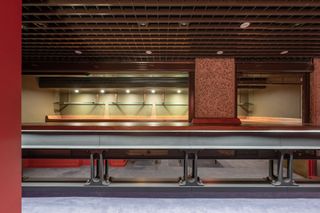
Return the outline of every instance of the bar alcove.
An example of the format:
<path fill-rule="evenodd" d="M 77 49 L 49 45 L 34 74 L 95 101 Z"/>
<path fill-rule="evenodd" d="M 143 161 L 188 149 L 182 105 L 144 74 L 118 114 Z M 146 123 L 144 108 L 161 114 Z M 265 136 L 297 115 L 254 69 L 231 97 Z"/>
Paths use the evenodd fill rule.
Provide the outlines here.
<path fill-rule="evenodd" d="M 65 187 L 73 186 L 85 194 L 87 189 L 94 193 L 97 187 L 118 190 L 127 183 L 134 190 L 138 187 L 160 190 L 164 186 L 173 190 L 201 190 L 207 187 L 214 191 L 219 184 L 229 183 L 222 190 L 232 189 L 239 182 L 241 190 L 252 190 L 256 183 L 259 189 L 281 193 L 285 190 L 317 190 L 320 133 L 319 126 L 319 74 L 318 3 L 314 1 L 277 2 L 273 1 L 135 1 L 34 1 L 24 0 L 23 5 L 22 42 L 22 136 L 23 180 L 24 196 L 31 196 L 40 192 L 67 191 Z"/>

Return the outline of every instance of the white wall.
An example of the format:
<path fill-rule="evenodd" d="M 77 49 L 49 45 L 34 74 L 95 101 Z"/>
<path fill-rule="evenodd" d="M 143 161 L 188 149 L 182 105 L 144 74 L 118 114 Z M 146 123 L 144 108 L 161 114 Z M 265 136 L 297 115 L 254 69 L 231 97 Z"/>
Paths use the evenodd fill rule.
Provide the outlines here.
<path fill-rule="evenodd" d="M 22 123 L 35 122 L 45 122 L 45 116 L 50 114 L 54 114 L 54 107 L 53 103 L 57 100 L 58 96 L 53 90 L 43 89 L 38 88 L 37 78 L 30 76 L 23 76 L 22 79 Z"/>
<path fill-rule="evenodd" d="M 249 102 L 254 104 L 253 107 L 253 112 L 249 114 L 250 116 L 265 117 L 272 117 L 295 118 L 301 118 L 301 86 L 295 85 L 270 85 L 265 89 L 257 89 L 249 93 Z"/>

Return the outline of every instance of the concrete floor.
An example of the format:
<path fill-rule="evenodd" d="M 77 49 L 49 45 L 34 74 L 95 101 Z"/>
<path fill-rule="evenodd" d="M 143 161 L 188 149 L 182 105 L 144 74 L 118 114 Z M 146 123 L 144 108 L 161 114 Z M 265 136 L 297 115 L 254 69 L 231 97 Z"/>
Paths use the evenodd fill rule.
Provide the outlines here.
<path fill-rule="evenodd" d="M 141 198 L 102 198 L 64 197 L 56 198 L 23 198 L 22 201 L 23 213 L 92 213 L 279 213 L 283 212 L 298 213 L 319 213 L 320 209 L 320 199 L 163 199 Z"/>
<path fill-rule="evenodd" d="M 318 213 L 320 210 L 320 199 L 227 199 L 173 198 L 150 198 L 90 197 L 27 197 L 22 199 L 23 213 L 84 213 L 161 213 L 229 213 L 277 213 L 281 212 L 300 213 L 306 212 L 311 213 Z M 218 163 L 211 161 L 205 161 L 199 162 L 199 176 L 205 179 L 216 178 L 226 179 L 249 178 L 262 178 L 268 176 L 268 161 L 264 160 L 219 160 Z M 110 168 L 110 173 L 112 177 L 119 178 L 137 178 L 142 177 L 146 179 L 161 178 L 175 178 L 182 176 L 183 168 L 180 161 L 174 161 L 162 160 L 159 164 L 154 161 L 129 161 L 127 166 L 122 168 Z M 89 166 L 83 166 L 78 168 L 38 168 L 24 169 L 24 177 L 30 177 L 57 178 L 89 178 Z M 296 175 L 294 177 L 302 178 Z"/>

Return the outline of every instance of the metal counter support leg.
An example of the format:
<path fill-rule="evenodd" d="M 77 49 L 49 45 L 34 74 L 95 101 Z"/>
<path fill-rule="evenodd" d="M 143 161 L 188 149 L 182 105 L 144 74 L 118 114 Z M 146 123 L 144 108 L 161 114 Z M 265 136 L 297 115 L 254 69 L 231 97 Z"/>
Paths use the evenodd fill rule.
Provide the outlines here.
<path fill-rule="evenodd" d="M 91 153 L 90 156 L 90 178 L 87 182 L 86 185 L 91 186 L 100 186 L 107 185 L 110 183 L 107 181 L 105 181 L 104 176 L 104 161 L 102 152 L 98 153 Z"/>
<path fill-rule="evenodd" d="M 269 160 L 269 176 L 266 178 L 270 181 L 271 181 L 275 180 L 277 177 L 277 176 L 274 172 L 274 160 Z"/>
<path fill-rule="evenodd" d="M 199 177 L 198 176 L 198 163 L 197 165 L 198 157 L 198 151 L 185 151 L 184 166 L 184 172 L 183 177 L 179 184 L 181 185 L 179 186 L 203 186 L 203 185 Z M 190 175 L 188 170 L 189 168 L 189 160 L 192 160 L 192 168 L 191 175 Z"/>
<path fill-rule="evenodd" d="M 278 186 L 297 186 L 294 181 L 293 178 L 293 151 L 281 151 L 280 158 L 278 162 L 278 175 L 274 181 L 272 183 L 273 185 Z M 283 172 L 284 162 L 285 159 L 287 159 L 287 173 L 286 177 L 283 176 Z"/>
<path fill-rule="evenodd" d="M 104 162 L 105 169 L 104 172 L 104 179 L 106 183 L 106 184 L 110 184 L 109 168 L 109 164 L 107 158 Z"/>
<path fill-rule="evenodd" d="M 267 181 L 272 182 L 276 180 L 277 178 L 277 174 L 275 174 L 274 170 L 275 166 L 274 168 L 274 162 L 276 161 L 272 160 L 269 160 L 269 164 L 268 169 L 269 167 L 269 172 L 267 173 L 269 173 L 267 177 L 266 178 Z"/>

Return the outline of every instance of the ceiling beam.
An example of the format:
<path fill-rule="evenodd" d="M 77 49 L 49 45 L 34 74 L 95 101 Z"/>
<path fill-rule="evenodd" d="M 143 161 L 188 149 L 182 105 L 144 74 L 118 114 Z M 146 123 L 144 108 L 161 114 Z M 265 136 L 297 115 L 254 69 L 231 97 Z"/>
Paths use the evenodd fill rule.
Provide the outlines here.
<path fill-rule="evenodd" d="M 22 37 L 22 41 L 93 41 L 97 40 L 102 41 L 133 41 L 131 40 L 138 41 L 143 40 L 150 41 L 154 40 L 156 41 L 160 40 L 185 41 L 196 41 L 200 40 L 203 41 L 208 40 L 206 41 L 216 40 L 214 41 L 223 40 L 231 40 L 240 41 L 244 40 L 274 41 L 320 41 L 320 37 L 308 36 L 261 36 L 243 35 L 245 36 L 237 35 L 226 35 L 196 36 L 192 35 L 188 36 L 174 36 L 170 35 L 166 36 L 141 36 L 137 37 L 129 36 L 107 36 L 109 37 L 103 36 L 94 36 L 88 35 L 77 36 L 69 37 L 71 36 L 60 37 L 62 36 L 54 37 L 49 37 L 38 35 L 36 37 L 32 36 L 33 37 Z"/>
<path fill-rule="evenodd" d="M 287 41 L 289 40 L 281 41 L 271 41 L 269 40 L 265 41 L 261 40 L 255 41 L 238 41 L 240 40 L 219 41 L 215 40 L 209 41 L 197 40 L 199 41 L 177 41 L 173 40 L 163 39 L 164 40 L 152 41 L 23 41 L 22 45 L 35 45 L 39 46 L 44 45 L 118 45 L 125 46 L 129 45 L 142 46 L 157 44 L 155 45 L 165 45 L 169 44 L 176 45 L 207 45 L 211 46 L 216 44 L 229 45 L 259 45 L 257 46 L 264 45 L 303 45 L 307 46 L 310 45 L 314 46 L 316 45 L 320 45 L 320 41 L 313 41 L 309 42 L 305 41 Z"/>
<path fill-rule="evenodd" d="M 228 30 L 222 31 L 224 30 L 218 31 L 161 31 L 157 32 L 151 31 L 120 31 L 122 30 L 114 31 L 107 31 L 103 32 L 99 31 L 94 32 L 89 30 L 85 31 L 72 32 L 47 32 L 49 31 L 43 32 L 25 32 L 21 33 L 25 36 L 36 35 L 41 35 L 45 36 L 48 35 L 53 36 L 70 35 L 68 36 L 75 35 L 101 35 L 105 36 L 109 35 L 116 36 L 146 36 L 157 35 L 155 36 L 164 35 L 176 35 L 174 36 L 183 35 L 189 36 L 196 35 L 253 35 L 258 35 L 267 36 L 271 35 L 275 36 L 279 35 L 286 36 L 320 36 L 320 31 L 307 31 L 303 30 L 299 31 L 259 31 L 251 30 L 245 29 L 247 30 Z"/>
<path fill-rule="evenodd" d="M 224 17 L 203 17 L 199 18 L 197 17 L 193 18 L 171 17 L 151 17 L 147 18 L 143 17 L 134 17 L 136 18 L 128 17 L 120 17 L 88 18 L 81 17 L 71 18 L 60 18 L 42 19 L 34 18 L 22 21 L 22 23 L 83 23 L 104 23 L 102 24 L 109 23 L 180 23 L 184 22 L 189 23 L 239 23 L 247 22 L 256 23 L 283 23 L 300 24 L 309 23 L 307 24 L 313 23 L 317 24 L 320 23 L 320 17 L 301 17 L 297 18 L 293 17 L 277 17 L 279 16 L 273 17 L 249 17 L 245 16 L 241 17 L 230 17 L 226 16 Z"/>
<path fill-rule="evenodd" d="M 313 70 L 313 64 L 311 63 L 274 63 L 270 62 L 266 63 L 265 62 L 255 63 L 251 63 L 245 62 L 247 63 L 241 63 L 237 62 L 236 64 L 236 68 L 237 72 L 246 73 L 273 73 L 294 72 L 312 72 Z"/>
<path fill-rule="evenodd" d="M 165 6 L 214 6 L 218 7 L 229 6 L 236 6 L 243 7 L 241 6 L 256 7 L 261 6 L 268 7 L 282 7 L 309 7 L 320 6 L 320 1 L 306 0 L 301 1 L 299 0 L 292 0 L 288 1 L 270 0 L 267 1 L 263 0 L 253 0 L 249 1 L 245 0 L 204 0 L 200 1 L 188 0 L 157 0 L 153 1 L 139 0 L 39 0 L 23 0 L 23 6 L 152 6 L 154 7 Z"/>
<path fill-rule="evenodd" d="M 23 64 L 23 73 L 32 72 L 53 72 L 62 73 L 66 71 L 70 72 L 74 71 L 75 72 L 86 74 L 90 73 L 103 72 L 115 72 L 147 71 L 167 71 L 178 72 L 176 71 L 192 72 L 194 69 L 194 62 L 188 62 L 185 61 L 181 62 L 142 62 L 112 63 L 78 63 L 51 63 Z"/>
<path fill-rule="evenodd" d="M 85 74 L 107 72 L 121 72 L 148 71 L 150 72 L 155 71 L 178 72 L 176 71 L 194 72 L 195 67 L 194 60 L 188 62 L 184 61 L 178 62 L 137 62 L 117 63 L 113 62 L 105 63 L 61 63 L 59 64 L 55 63 L 51 63 L 23 64 L 23 74 L 31 73 L 35 74 L 44 73 L 49 73 L 54 74 L 66 72 L 70 73 Z M 312 72 L 313 68 L 312 63 L 304 62 L 294 62 L 296 63 L 288 62 L 284 63 L 284 62 L 273 63 L 267 62 L 248 62 L 242 63 L 236 60 L 236 68 L 237 72 L 244 72 L 242 73 L 251 72 L 276 72 L 280 73 L 285 72 Z"/>
<path fill-rule="evenodd" d="M 142 48 L 133 49 L 131 48 L 127 48 L 117 49 L 115 52 L 115 49 L 86 49 L 82 47 L 83 48 L 77 48 L 76 50 L 80 50 L 84 53 L 95 53 L 99 54 L 104 53 L 118 53 L 122 54 L 124 52 L 140 53 L 144 53 L 145 55 L 145 50 Z M 154 53 L 158 53 L 162 52 L 166 53 L 173 52 L 211 52 L 216 50 L 216 48 L 214 47 L 210 47 L 205 48 L 182 48 L 160 49 L 149 49 L 151 48 L 147 49 L 150 50 Z M 46 53 L 50 52 L 59 53 L 66 52 L 75 54 L 74 51 L 75 49 L 69 48 L 58 48 L 60 49 L 54 48 L 27 48 L 23 47 L 22 50 L 24 52 L 46 52 Z M 273 48 L 267 49 L 255 48 L 257 49 L 247 48 L 238 49 L 231 46 L 227 46 L 223 48 L 219 48 L 218 50 L 239 51 L 272 51 Z M 309 51 L 316 51 L 318 50 L 312 49 L 308 50 Z M 302 48 L 298 48 L 299 51 Z"/>
<path fill-rule="evenodd" d="M 73 56 L 55 55 L 57 56 L 51 55 L 24 55 L 23 58 L 26 59 L 43 59 L 64 60 L 70 60 L 77 61 L 75 60 L 87 61 L 85 60 L 93 61 L 97 60 L 98 61 L 108 61 L 113 58 L 119 59 L 121 58 L 142 59 L 171 58 L 171 59 L 184 58 L 191 58 L 193 59 L 199 57 L 222 57 L 231 56 L 233 57 L 242 55 L 243 56 L 258 56 L 256 55 L 265 56 L 280 56 L 279 52 L 249 52 L 227 52 L 222 55 L 224 56 L 218 56 L 215 52 L 209 53 L 191 53 L 171 54 L 147 56 L 142 54 L 131 55 L 129 54 L 121 54 L 123 55 L 116 54 L 93 56 Z M 301 51 L 292 51 L 286 56 L 302 56 L 300 55 L 307 56 L 320 56 L 320 51 L 315 52 Z"/>
<path fill-rule="evenodd" d="M 113 51 L 122 49 L 134 49 L 143 51 L 146 50 L 157 50 L 158 48 L 169 49 L 183 49 L 200 48 L 198 49 L 218 48 L 227 49 L 231 47 L 233 49 L 259 49 L 263 47 L 265 49 L 281 49 L 285 47 L 293 49 L 318 49 L 320 48 L 319 44 L 318 46 L 314 45 L 306 47 L 294 45 L 274 45 L 270 44 L 254 45 L 251 46 L 238 44 L 227 47 L 229 46 L 219 44 L 215 45 L 206 44 L 206 45 L 189 44 L 183 45 L 164 44 L 162 45 L 143 45 L 145 44 L 137 45 L 92 45 L 88 46 L 80 45 L 49 45 L 45 44 L 43 45 L 35 44 L 33 45 L 22 45 L 23 49 L 32 49 L 49 48 L 58 49 L 62 48 L 69 49 L 76 49 L 74 48 L 81 49 L 112 49 Z"/>
<path fill-rule="evenodd" d="M 102 9 L 98 8 L 94 9 L 79 9 L 75 8 L 69 9 L 55 9 L 47 10 L 45 9 L 40 11 L 38 10 L 33 10 L 29 8 L 23 11 L 23 16 L 69 16 L 92 15 L 101 15 L 105 16 L 120 15 L 178 15 L 184 15 L 188 16 L 197 15 L 214 15 L 216 16 L 221 15 L 225 16 L 229 15 L 236 16 L 234 15 L 243 16 L 257 15 L 264 16 L 296 16 L 300 15 L 305 16 L 319 16 L 319 9 L 312 8 L 296 9 L 282 9 L 261 9 L 257 8 L 253 10 L 254 9 L 240 8 L 232 8 L 227 10 L 218 8 L 202 9 L 182 9 L 178 8 L 174 9 L 163 9 L 159 8 L 145 9 Z"/>

